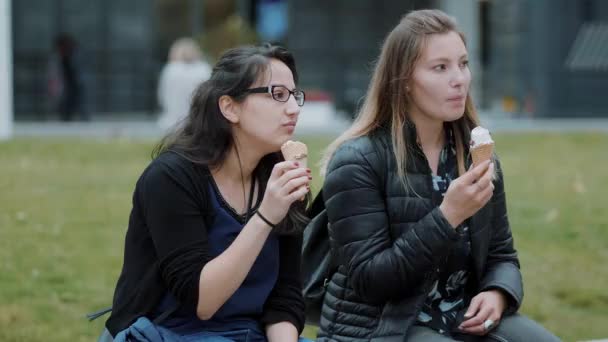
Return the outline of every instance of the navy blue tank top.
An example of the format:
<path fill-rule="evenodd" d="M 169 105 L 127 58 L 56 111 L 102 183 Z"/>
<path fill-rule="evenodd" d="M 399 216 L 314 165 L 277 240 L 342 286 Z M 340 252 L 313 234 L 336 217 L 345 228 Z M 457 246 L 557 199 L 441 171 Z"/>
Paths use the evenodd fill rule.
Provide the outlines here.
<path fill-rule="evenodd" d="M 204 331 L 221 331 L 250 328 L 258 328 L 258 318 L 262 313 L 265 302 L 277 281 L 279 269 L 279 240 L 276 234 L 271 233 L 247 276 L 239 288 L 215 314 L 210 320 L 202 321 L 196 315 L 196 311 L 184 316 L 173 317 L 161 324 L 179 334 L 189 334 Z M 211 204 L 215 213 L 214 221 L 207 230 L 210 257 L 215 258 L 230 246 L 241 231 L 246 222 L 247 218 L 237 214 L 223 198 L 212 179 L 209 185 Z M 159 308 L 159 313 L 174 307 L 175 299 L 167 293 Z"/>

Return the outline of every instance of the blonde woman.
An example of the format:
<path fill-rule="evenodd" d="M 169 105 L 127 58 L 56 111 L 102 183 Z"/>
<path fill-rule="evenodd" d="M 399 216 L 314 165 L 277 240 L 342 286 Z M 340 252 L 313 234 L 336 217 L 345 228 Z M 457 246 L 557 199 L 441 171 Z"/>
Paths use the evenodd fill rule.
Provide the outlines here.
<path fill-rule="evenodd" d="M 323 191 L 330 226 L 329 231 L 331 248 L 339 266 L 329 281 L 322 309 L 318 341 L 554 341 L 558 339 L 535 322 L 517 313 L 523 298 L 522 278 L 507 215 L 502 173 L 497 159 L 472 167 L 467 157 L 470 132 L 479 122 L 469 92 L 471 78 L 464 36 L 457 29 L 452 18 L 437 10 L 422 10 L 408 13 L 385 39 L 363 107 L 352 127 L 330 145 L 325 157 L 326 176 Z"/>

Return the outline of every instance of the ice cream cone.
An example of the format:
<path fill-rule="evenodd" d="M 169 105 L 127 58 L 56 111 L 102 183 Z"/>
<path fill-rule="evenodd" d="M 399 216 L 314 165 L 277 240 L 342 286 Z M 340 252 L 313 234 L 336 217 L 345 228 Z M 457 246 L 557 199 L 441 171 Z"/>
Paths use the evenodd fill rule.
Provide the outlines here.
<path fill-rule="evenodd" d="M 297 141 L 292 141 L 290 140 L 283 144 L 281 148 L 282 153 L 285 159 L 285 160 L 296 161 L 300 163 L 302 167 L 306 167 L 307 165 L 308 150 L 306 145 L 304 143 Z"/>
<path fill-rule="evenodd" d="M 479 145 L 471 148 L 470 151 L 472 159 L 474 165 L 478 165 L 483 162 L 487 160 L 491 159 L 493 153 L 494 147 L 494 142 Z"/>
<path fill-rule="evenodd" d="M 306 144 L 298 141 L 293 141 L 289 140 L 281 146 L 281 151 L 283 155 L 285 160 L 290 161 L 296 161 L 299 163 L 299 167 L 307 168 L 307 164 L 308 150 Z M 300 199 L 300 200 L 304 200 L 305 196 Z"/>

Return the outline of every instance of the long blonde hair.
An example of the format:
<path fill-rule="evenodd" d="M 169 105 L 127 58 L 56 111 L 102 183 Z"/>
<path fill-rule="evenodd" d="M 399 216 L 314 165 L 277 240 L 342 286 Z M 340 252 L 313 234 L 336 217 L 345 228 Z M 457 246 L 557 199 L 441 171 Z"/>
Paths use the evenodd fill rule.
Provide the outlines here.
<path fill-rule="evenodd" d="M 410 12 L 402 18 L 400 22 L 390 33 L 385 40 L 378 58 L 364 102 L 353 124 L 342 134 L 328 146 L 323 155 L 321 162 L 321 174 L 325 175 L 329 161 L 338 147 L 348 140 L 367 135 L 381 127 L 389 127 L 391 132 L 393 151 L 396 161 L 398 176 L 403 186 L 407 188 L 406 165 L 409 148 L 407 142 L 405 126 L 408 122 L 407 112 L 410 102 L 406 88 L 428 36 L 432 34 L 442 34 L 450 32 L 457 32 L 466 44 L 464 34 L 457 29 L 455 20 L 440 10 L 419 10 Z M 478 125 L 479 121 L 470 94 L 467 94 L 464 115 L 459 119 L 449 123 L 455 136 L 458 170 L 459 174 L 464 173 L 466 156 L 464 141 L 468 141 L 471 129 Z"/>

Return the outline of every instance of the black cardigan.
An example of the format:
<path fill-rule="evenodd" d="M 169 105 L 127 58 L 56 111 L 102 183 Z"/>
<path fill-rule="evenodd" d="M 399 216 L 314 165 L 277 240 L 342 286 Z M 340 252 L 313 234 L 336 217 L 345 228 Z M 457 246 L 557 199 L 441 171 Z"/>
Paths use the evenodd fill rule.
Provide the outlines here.
<path fill-rule="evenodd" d="M 130 325 L 141 315 L 151 319 L 165 293 L 169 290 L 180 304 L 180 312 L 195 312 L 198 301 L 199 278 L 202 268 L 210 259 L 207 244 L 206 226 L 210 224 L 214 214 L 208 202 L 209 172 L 207 167 L 195 164 L 175 153 L 165 152 L 150 163 L 137 182 L 133 197 L 133 204 L 126 236 L 123 268 L 115 289 L 112 313 L 105 325 L 113 336 Z M 278 281 L 265 304 L 263 316 L 256 318 L 264 325 L 285 321 L 292 322 L 300 332 L 304 325 L 304 304 L 301 293 L 300 266 L 301 235 L 280 237 L 280 265 Z"/>
<path fill-rule="evenodd" d="M 407 163 L 407 179 L 413 190 L 404 190 L 399 181 L 388 130 L 379 130 L 375 134 L 347 141 L 336 151 L 329 165 L 323 189 L 330 227 L 329 232 L 332 249 L 338 260 L 338 271 L 331 277 L 322 309 L 318 341 L 403 341 L 409 328 L 413 324 L 434 280 L 438 275 L 437 271 L 457 239 L 457 234 L 433 201 L 431 171 L 423 152 L 416 144 L 415 132 L 409 131 L 410 154 Z M 497 161 L 498 178 L 494 181 L 495 189 L 491 201 L 470 219 L 475 292 L 496 288 L 508 295 L 510 312 L 516 311 L 522 301 L 523 289 L 517 254 L 515 250 L 507 216 L 502 172 Z"/>

